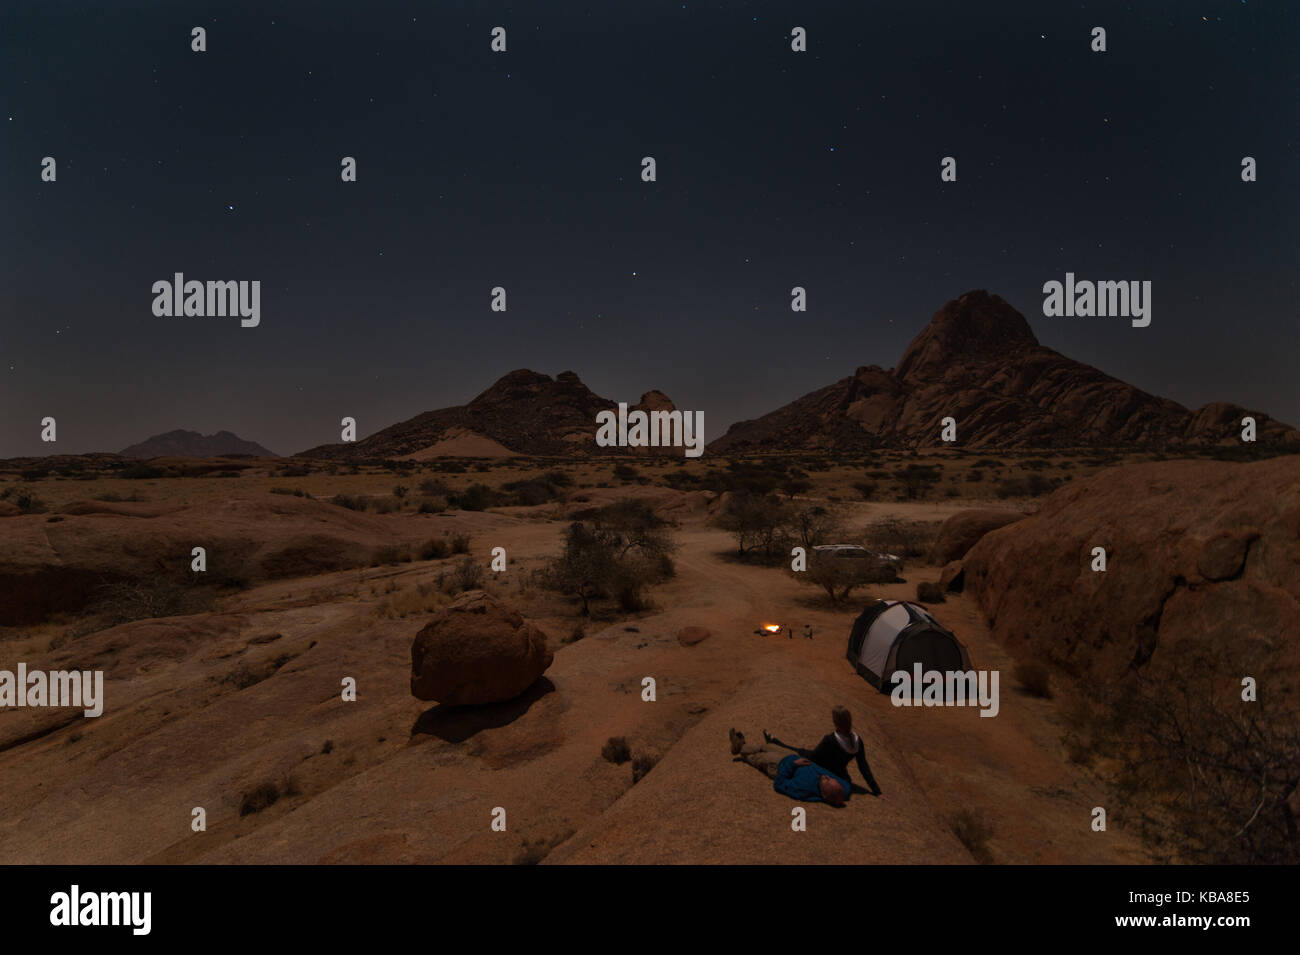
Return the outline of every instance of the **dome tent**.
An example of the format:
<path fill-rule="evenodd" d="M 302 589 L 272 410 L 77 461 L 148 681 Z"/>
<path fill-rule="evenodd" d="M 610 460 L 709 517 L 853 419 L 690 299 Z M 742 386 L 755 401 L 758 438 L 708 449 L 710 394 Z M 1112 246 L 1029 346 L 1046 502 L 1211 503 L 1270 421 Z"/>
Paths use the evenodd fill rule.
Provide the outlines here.
<path fill-rule="evenodd" d="M 903 601 L 881 601 L 866 608 L 856 620 L 849 636 L 846 655 L 860 675 L 883 693 L 888 693 L 894 688 L 893 675 L 899 671 L 911 674 L 915 664 L 920 663 L 922 671 L 967 671 L 971 669 L 969 656 L 963 644 L 922 607 Z"/>

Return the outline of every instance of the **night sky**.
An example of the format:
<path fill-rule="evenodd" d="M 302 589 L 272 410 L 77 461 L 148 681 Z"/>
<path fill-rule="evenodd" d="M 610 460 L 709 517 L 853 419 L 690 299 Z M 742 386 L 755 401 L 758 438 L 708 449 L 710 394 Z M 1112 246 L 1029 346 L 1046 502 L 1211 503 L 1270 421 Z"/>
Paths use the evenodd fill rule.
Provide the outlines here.
<path fill-rule="evenodd" d="M 355 416 L 360 437 L 420 412 L 465 402 L 512 368 L 575 372 L 598 394 L 628 402 L 657 387 L 684 409 L 705 411 L 706 439 L 872 363 L 889 367 L 945 300 L 985 287 L 1023 311 L 1043 344 L 1188 407 L 1227 399 L 1299 425 L 1297 276 L 1300 259 L 1300 3 L 841 2 L 249 3 L 108 3 L 87 11 L 61 2 L 16 0 L 0 13 L 0 456 L 112 451 L 168 429 L 229 430 L 285 455 L 338 438 L 340 417 Z M 1070 271 L 1080 278 L 1153 281 L 1153 323 L 1141 330 L 1118 318 L 1044 318 L 1042 284 Z M 151 284 L 178 271 L 195 280 L 261 280 L 261 326 L 241 329 L 238 318 L 154 317 Z M 39 441 L 43 416 L 58 418 L 58 444 Z M 808 288 L 808 313 L 790 312 L 793 285 Z M 790 52 L 791 27 L 808 29 L 808 53 Z M 341 157 L 357 157 L 358 182 L 340 182 Z M 940 182 L 940 158 L 956 157 L 958 182 Z M 1241 182 L 1241 157 L 1257 158 L 1259 182 Z M 490 289 L 507 288 L 509 311 L 490 311 Z M 491 28 L 506 27 L 508 52 L 490 52 Z M 191 27 L 207 28 L 207 53 L 191 52 Z M 1090 51 L 1092 27 L 1106 27 L 1108 53 Z M 655 156 L 659 181 L 642 183 L 640 159 Z M 40 181 L 42 157 L 57 159 L 57 183 Z"/>

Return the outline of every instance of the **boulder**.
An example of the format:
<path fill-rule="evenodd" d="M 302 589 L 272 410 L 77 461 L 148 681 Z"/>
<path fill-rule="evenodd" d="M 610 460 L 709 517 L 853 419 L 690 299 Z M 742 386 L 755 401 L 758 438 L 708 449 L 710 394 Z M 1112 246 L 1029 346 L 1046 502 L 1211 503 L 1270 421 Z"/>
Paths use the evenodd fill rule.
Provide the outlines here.
<path fill-rule="evenodd" d="M 991 508 L 963 510 L 952 515 L 942 525 L 928 557 L 929 564 L 944 565 L 961 558 L 987 533 L 1021 519 L 1024 515 L 1019 512 Z"/>
<path fill-rule="evenodd" d="M 1119 466 L 1063 487 L 1046 498 L 1037 514 L 985 536 L 965 557 L 965 590 L 977 600 L 995 635 L 1012 650 L 1060 665 L 1070 673 L 1115 681 L 1136 667 L 1152 677 L 1200 652 L 1241 674 L 1267 673 L 1274 699 L 1289 698 L 1287 688 L 1300 692 L 1300 457 L 1289 456 L 1248 463 L 1184 460 Z M 1093 549 L 1106 549 L 1106 571 L 1093 570 Z"/>
<path fill-rule="evenodd" d="M 678 631 L 677 638 L 680 644 L 684 646 L 692 646 L 698 644 L 712 635 L 709 629 L 697 626 L 687 626 Z"/>
<path fill-rule="evenodd" d="M 550 665 L 553 658 L 544 633 L 520 615 L 483 591 L 469 591 L 459 596 L 452 604 L 438 612 L 417 634 L 412 645 L 411 693 L 419 699 L 450 704 L 481 704 L 514 699 L 530 687 Z"/>

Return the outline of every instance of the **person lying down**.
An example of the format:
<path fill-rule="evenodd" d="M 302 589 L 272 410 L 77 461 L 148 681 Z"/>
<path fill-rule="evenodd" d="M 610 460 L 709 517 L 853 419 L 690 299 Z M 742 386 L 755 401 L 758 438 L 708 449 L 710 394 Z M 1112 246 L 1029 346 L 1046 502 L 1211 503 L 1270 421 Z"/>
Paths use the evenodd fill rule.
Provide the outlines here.
<path fill-rule="evenodd" d="M 732 754 L 763 772 L 773 780 L 773 789 L 796 800 L 825 803 L 838 808 L 844 806 L 851 790 L 850 783 L 811 761 L 794 753 L 783 754 L 762 744 L 746 744 L 744 735 L 733 728 L 729 731 Z"/>
<path fill-rule="evenodd" d="M 849 763 L 855 761 L 871 795 L 884 798 L 866 760 L 864 742 L 852 729 L 851 713 L 844 706 L 837 706 L 832 709 L 833 733 L 826 735 L 814 750 L 799 749 L 783 742 L 764 731 L 764 744 L 746 744 L 744 735 L 733 728 L 729 733 L 732 753 L 772 778 L 776 790 L 794 798 L 807 801 L 823 801 L 838 807 L 846 802 L 852 790 L 848 774 Z M 791 754 L 783 754 L 773 751 L 769 746 L 792 750 Z"/>

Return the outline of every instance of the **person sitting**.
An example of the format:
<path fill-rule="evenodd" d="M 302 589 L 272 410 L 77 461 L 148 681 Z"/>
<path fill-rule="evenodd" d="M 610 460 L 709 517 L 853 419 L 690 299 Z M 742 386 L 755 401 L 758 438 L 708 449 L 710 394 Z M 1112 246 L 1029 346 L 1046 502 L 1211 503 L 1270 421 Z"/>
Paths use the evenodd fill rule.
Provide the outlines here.
<path fill-rule="evenodd" d="M 760 744 L 746 744 L 744 736 L 733 728 L 730 732 L 731 749 L 733 754 L 766 774 L 774 783 L 773 788 L 778 792 L 800 801 L 823 802 L 837 808 L 842 807 L 849 797 L 851 786 L 847 778 L 839 777 L 805 757 L 794 754 L 781 755 Z"/>
<path fill-rule="evenodd" d="M 810 751 L 791 746 L 773 737 L 764 730 L 765 742 L 790 750 L 826 769 L 839 778 L 848 779 L 848 764 L 854 760 L 873 797 L 882 797 L 881 790 L 873 776 L 865 756 L 865 748 L 860 737 L 852 729 L 852 717 L 848 709 L 842 706 L 835 706 L 831 711 L 834 732 L 825 736 L 814 749 Z"/>

